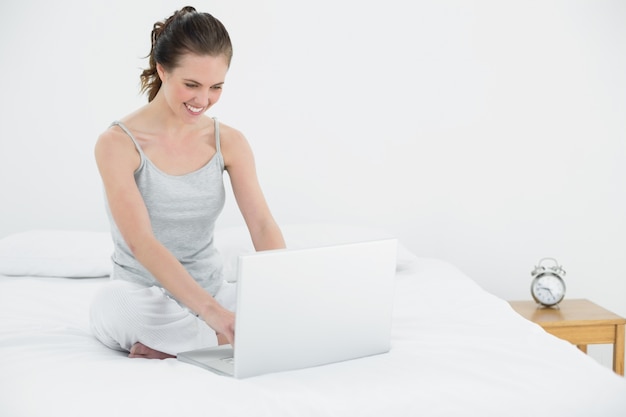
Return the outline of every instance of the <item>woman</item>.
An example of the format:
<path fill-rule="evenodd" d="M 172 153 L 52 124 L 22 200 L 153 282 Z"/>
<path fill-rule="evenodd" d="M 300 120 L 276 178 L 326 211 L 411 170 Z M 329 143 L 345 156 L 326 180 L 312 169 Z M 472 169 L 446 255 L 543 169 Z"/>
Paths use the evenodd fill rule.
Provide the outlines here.
<path fill-rule="evenodd" d="M 105 190 L 114 246 L 112 280 L 94 298 L 91 310 L 92 329 L 97 338 L 108 347 L 129 352 L 129 357 L 169 358 L 182 351 L 234 342 L 234 288 L 224 281 L 221 259 L 213 244 L 213 233 L 216 219 L 224 206 L 223 170 L 228 171 L 235 197 L 247 225 L 256 250 L 285 248 L 284 239 L 268 208 L 257 179 L 252 151 L 242 133 L 203 114 L 219 100 L 232 55 L 230 37 L 223 25 L 211 15 L 186 6 L 165 21 L 154 24 L 149 68 L 141 74 L 142 90 L 148 93 L 149 103 L 115 123 L 99 137 L 95 149 L 95 157 Z"/>

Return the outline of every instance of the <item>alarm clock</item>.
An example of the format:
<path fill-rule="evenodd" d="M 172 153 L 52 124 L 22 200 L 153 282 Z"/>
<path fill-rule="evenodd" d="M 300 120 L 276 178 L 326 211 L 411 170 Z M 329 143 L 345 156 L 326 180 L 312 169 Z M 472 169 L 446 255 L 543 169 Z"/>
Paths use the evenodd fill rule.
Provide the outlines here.
<path fill-rule="evenodd" d="M 566 289 L 565 283 L 563 278 L 566 272 L 558 263 L 554 258 L 544 258 L 540 260 L 531 273 L 533 279 L 531 283 L 531 294 L 535 302 L 543 306 L 550 307 L 558 307 L 558 303 L 562 301 L 565 295 Z M 551 261 L 555 264 L 551 266 L 543 266 L 544 261 Z"/>

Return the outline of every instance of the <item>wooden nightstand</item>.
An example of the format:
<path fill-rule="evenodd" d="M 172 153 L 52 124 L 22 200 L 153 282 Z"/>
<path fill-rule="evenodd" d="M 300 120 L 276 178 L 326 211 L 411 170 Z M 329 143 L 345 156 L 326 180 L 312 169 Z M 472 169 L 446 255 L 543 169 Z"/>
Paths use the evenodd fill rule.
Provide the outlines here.
<path fill-rule="evenodd" d="M 613 370 L 620 375 L 624 376 L 625 330 L 626 319 L 619 316 L 585 299 L 566 299 L 559 304 L 559 308 L 546 308 L 540 307 L 533 301 L 510 301 L 511 306 L 522 316 L 538 324 L 549 333 L 577 345 L 579 349 L 586 353 L 588 344 L 613 344 Z"/>

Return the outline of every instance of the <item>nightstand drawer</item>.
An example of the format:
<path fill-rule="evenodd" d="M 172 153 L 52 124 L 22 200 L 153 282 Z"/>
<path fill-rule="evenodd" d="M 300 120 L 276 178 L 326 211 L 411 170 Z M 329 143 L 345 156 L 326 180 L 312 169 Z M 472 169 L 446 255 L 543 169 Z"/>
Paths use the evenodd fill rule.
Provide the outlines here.
<path fill-rule="evenodd" d="M 616 339 L 616 326 L 612 325 L 596 325 L 592 326 L 559 327 L 543 327 L 548 333 L 577 345 L 590 344 L 613 344 Z"/>

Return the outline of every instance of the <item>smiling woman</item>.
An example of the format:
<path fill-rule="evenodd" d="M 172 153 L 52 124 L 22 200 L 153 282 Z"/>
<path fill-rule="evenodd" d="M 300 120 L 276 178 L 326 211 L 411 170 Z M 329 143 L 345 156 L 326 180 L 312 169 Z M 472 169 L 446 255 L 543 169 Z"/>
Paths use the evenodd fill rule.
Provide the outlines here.
<path fill-rule="evenodd" d="M 195 122 L 195 118 L 203 115 L 205 111 L 219 100 L 228 68 L 227 58 L 223 56 L 199 55 L 189 53 L 180 57 L 178 65 L 169 71 L 160 64 L 157 64 L 158 79 L 168 81 L 163 88 L 163 95 L 156 94 L 155 99 L 166 100 L 172 112 L 181 112 L 181 117 L 191 123 Z"/>
<path fill-rule="evenodd" d="M 112 281 L 97 294 L 91 307 L 91 323 L 93 332 L 100 341 L 110 348 L 129 352 L 129 357 L 164 358 L 175 356 L 177 352 L 234 342 L 234 287 L 224 280 L 223 262 L 214 245 L 213 233 L 216 221 L 224 206 L 225 194 L 223 179 L 224 169 L 228 172 L 236 200 L 247 225 L 256 250 L 277 249 L 285 246 L 282 234 L 271 214 L 258 182 L 252 152 L 245 137 L 238 131 L 206 116 L 205 112 L 219 100 L 232 55 L 230 37 L 221 22 L 208 13 L 200 13 L 191 7 L 186 7 L 153 26 L 149 68 L 141 73 L 142 91 L 148 92 L 148 104 L 117 121 L 98 138 L 95 150 L 96 161 L 106 193 L 106 200 L 114 245 Z"/>
<path fill-rule="evenodd" d="M 587 297 L 626 317 L 626 280 L 616 278 L 626 276 L 626 194 L 624 190 L 626 147 L 626 58 L 626 2 L 613 0 L 586 2 L 530 2 L 386 1 L 361 2 L 324 0 L 307 4 L 285 0 L 204 3 L 194 6 L 216 16 L 227 28 L 234 50 L 221 99 L 204 113 L 241 130 L 252 144 L 263 191 L 280 224 L 317 221 L 362 223 L 391 229 L 419 254 L 451 260 L 472 275 L 488 290 L 505 299 L 529 299 L 529 266 L 542 257 L 553 256 L 568 266 L 568 297 Z M 139 94 L 140 73 L 148 64 L 153 25 L 188 3 L 141 0 L 47 1 L 46 0 L 0 1 L 0 15 L 8 17 L 0 28 L 0 50 L 4 63 L 0 84 L 3 98 L 0 102 L 0 237 L 36 228 L 106 230 L 108 226 L 99 175 L 93 160 L 94 141 L 109 123 L 147 104 L 147 96 Z M 217 227 L 243 225 L 242 217 L 226 183 L 226 202 Z M 601 346 L 590 346 L 590 354 L 610 367 L 612 354 Z"/>
<path fill-rule="evenodd" d="M 187 6 L 174 14 L 163 22 L 155 22 L 151 36 L 152 46 L 149 58 L 149 68 L 145 69 L 141 75 L 142 91 L 148 91 L 149 102 L 153 100 L 160 88 L 161 82 L 158 72 L 158 65 L 167 70 L 171 70 L 179 65 L 179 61 L 182 55 L 189 53 L 202 56 L 223 57 L 226 61 L 227 69 L 230 65 L 233 52 L 231 41 L 228 33 L 224 26 L 219 21 L 209 14 L 205 13 L 196 13 L 194 8 Z"/>

